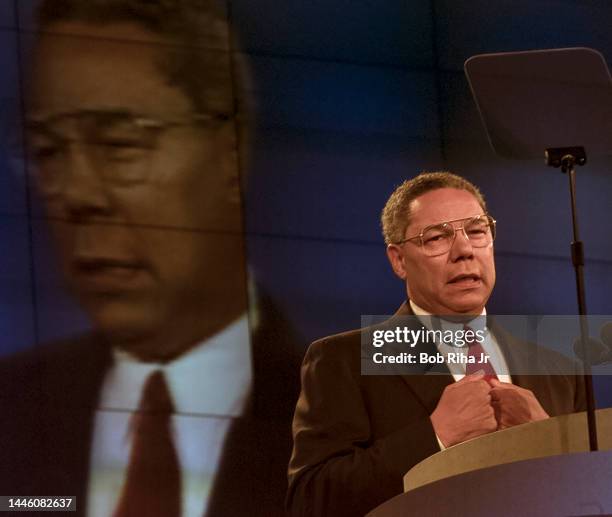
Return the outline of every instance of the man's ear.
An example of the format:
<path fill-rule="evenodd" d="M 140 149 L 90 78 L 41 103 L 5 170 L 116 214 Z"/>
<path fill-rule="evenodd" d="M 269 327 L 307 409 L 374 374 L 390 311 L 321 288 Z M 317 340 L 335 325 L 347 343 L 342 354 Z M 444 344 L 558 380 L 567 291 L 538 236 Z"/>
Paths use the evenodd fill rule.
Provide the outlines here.
<path fill-rule="evenodd" d="M 394 271 L 397 276 L 403 280 L 407 279 L 406 278 L 406 272 L 404 260 L 404 256 L 402 247 L 395 244 L 388 244 L 386 252 L 387 252 L 387 256 Z"/>

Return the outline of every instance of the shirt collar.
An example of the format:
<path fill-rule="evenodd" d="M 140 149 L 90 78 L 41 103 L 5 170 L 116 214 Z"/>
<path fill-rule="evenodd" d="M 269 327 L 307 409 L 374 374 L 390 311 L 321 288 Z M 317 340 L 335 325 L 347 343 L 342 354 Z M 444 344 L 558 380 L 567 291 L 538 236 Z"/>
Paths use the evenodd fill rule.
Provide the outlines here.
<path fill-rule="evenodd" d="M 143 385 L 147 377 L 156 370 L 163 370 L 177 412 L 213 415 L 236 416 L 241 413 L 245 405 L 252 383 L 252 366 L 249 328 L 247 315 L 245 314 L 218 333 L 200 343 L 185 354 L 168 363 L 154 363 L 140 361 L 132 355 L 118 348 L 113 349 L 114 363 L 105 380 L 100 399 L 100 407 L 108 409 L 134 410 L 138 407 Z"/>
<path fill-rule="evenodd" d="M 429 329 L 449 330 L 455 332 L 463 329 L 466 325 L 475 330 L 486 330 L 486 308 L 483 309 L 480 315 L 465 323 L 454 322 L 435 316 L 423 309 L 410 299 L 409 301 L 410 307 L 421 323 Z"/>

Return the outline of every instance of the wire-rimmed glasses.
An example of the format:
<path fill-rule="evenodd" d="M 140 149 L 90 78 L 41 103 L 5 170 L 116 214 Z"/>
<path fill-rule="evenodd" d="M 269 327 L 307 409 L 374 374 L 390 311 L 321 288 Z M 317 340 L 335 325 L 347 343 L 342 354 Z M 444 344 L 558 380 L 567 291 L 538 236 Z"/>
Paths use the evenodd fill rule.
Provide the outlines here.
<path fill-rule="evenodd" d="M 482 248 L 491 245 L 495 238 L 496 230 L 496 220 L 487 214 L 482 214 L 471 217 L 443 222 L 438 224 L 425 227 L 419 234 L 394 243 L 400 245 L 410 241 L 418 240 L 421 248 L 426 256 L 435 256 L 444 254 L 450 250 L 454 242 L 457 230 L 462 230 L 464 234 L 472 246 L 478 248 Z M 456 227 L 453 223 L 463 223 Z"/>
<path fill-rule="evenodd" d="M 200 125 L 214 127 L 230 120 L 233 115 L 225 113 L 195 113 L 182 119 L 167 120 L 123 111 L 108 111 L 81 110 L 44 117 L 26 119 L 26 160 L 28 173 L 32 175 L 40 191 L 46 195 L 55 195 L 63 189 L 66 173 L 66 160 L 71 148 L 79 144 L 85 152 L 89 163 L 102 182 L 115 185 L 126 185 L 147 182 L 149 174 L 151 160 L 158 145 L 158 140 L 161 133 L 173 127 Z"/>

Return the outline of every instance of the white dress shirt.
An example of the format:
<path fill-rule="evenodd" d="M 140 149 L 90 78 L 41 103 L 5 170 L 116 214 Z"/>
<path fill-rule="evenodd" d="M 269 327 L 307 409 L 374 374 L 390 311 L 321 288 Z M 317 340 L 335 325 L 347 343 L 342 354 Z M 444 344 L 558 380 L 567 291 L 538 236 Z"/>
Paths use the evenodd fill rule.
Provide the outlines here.
<path fill-rule="evenodd" d="M 242 413 L 252 386 L 252 364 L 248 320 L 246 314 L 232 324 L 172 362 L 164 364 L 142 362 L 124 351 L 113 349 L 114 363 L 104 380 L 95 417 L 91 457 L 87 517 L 107 517 L 113 514 L 125 480 L 132 442 L 129 430 L 131 412 L 138 408 L 145 381 L 156 370 L 163 371 L 176 410 L 172 420 L 176 448 L 182 475 L 182 513 L 184 517 L 201 516 L 205 513 L 224 441 L 232 419 Z"/>
<path fill-rule="evenodd" d="M 465 324 L 475 331 L 479 330 L 484 331 L 485 338 L 481 345 L 497 375 L 498 379 L 502 382 L 512 383 L 512 381 L 508 371 L 508 367 L 503 354 L 495 337 L 487 328 L 485 324 L 486 320 L 486 309 L 483 310 L 480 316 L 466 323 L 461 323 L 445 320 L 441 318 L 435 318 L 436 322 L 439 322 L 442 331 L 451 331 L 455 333 L 463 330 Z M 410 300 L 410 307 L 423 326 L 430 330 L 435 330 L 433 322 L 434 317 L 429 313 Z M 464 363 L 454 362 L 445 362 L 448 368 L 455 381 L 458 381 L 465 377 L 466 367 Z M 439 353 L 446 357 L 448 353 L 458 352 L 456 347 L 446 343 L 436 343 Z"/>

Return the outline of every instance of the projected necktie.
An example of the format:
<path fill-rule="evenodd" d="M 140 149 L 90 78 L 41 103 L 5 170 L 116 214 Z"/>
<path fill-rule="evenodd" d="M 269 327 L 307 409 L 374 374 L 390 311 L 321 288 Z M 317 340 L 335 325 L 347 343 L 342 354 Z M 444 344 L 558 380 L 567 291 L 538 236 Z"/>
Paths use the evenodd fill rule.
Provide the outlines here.
<path fill-rule="evenodd" d="M 479 341 L 473 337 L 475 334 L 473 330 L 469 326 L 465 325 L 463 330 L 471 332 L 466 336 L 465 341 L 468 348 L 467 354 L 469 358 L 474 358 L 474 362 L 469 361 L 466 366 L 466 375 L 470 375 L 481 371 L 485 376 L 485 380 L 496 379 L 498 378 L 494 369 L 490 362 L 490 359 Z M 483 362 L 485 358 L 487 362 Z"/>
<path fill-rule="evenodd" d="M 173 442 L 171 428 L 171 418 L 174 408 L 162 371 L 154 371 L 146 380 L 138 412 L 132 416 L 132 447 L 126 479 L 114 517 L 179 517 L 181 510 L 181 482 L 178 458 Z"/>

